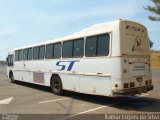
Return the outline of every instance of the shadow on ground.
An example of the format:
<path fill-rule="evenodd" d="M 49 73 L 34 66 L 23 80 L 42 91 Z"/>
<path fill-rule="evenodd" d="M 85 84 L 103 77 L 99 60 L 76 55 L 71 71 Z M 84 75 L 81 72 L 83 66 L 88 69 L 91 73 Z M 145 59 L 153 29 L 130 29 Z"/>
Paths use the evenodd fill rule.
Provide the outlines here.
<path fill-rule="evenodd" d="M 65 92 L 62 96 L 69 97 L 73 98 L 71 102 L 71 104 L 74 100 L 74 99 L 83 101 L 93 103 L 99 105 L 104 105 L 117 108 L 119 109 L 123 109 L 128 111 L 131 110 L 143 112 L 160 112 L 160 99 L 145 97 L 130 96 L 112 97 L 98 96 L 94 95 L 90 95 L 78 93 L 66 91 Z M 51 91 L 49 87 L 42 86 L 28 83 L 21 82 L 17 81 L 16 84 L 19 85 L 26 87 L 33 88 L 31 89 L 36 89 L 44 92 L 51 93 Z M 67 106 L 70 107 L 72 106 Z"/>

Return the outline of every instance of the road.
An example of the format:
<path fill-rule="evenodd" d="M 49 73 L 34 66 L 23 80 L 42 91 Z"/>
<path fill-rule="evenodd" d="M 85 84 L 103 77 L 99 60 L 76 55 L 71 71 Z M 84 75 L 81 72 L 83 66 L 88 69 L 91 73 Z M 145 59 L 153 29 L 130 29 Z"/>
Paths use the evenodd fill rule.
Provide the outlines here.
<path fill-rule="evenodd" d="M 10 80 L 6 78 L 6 68 L 1 66 L 0 71 L 0 112 L 1 114 L 0 119 L 5 120 L 6 117 L 13 118 L 20 120 L 26 120 L 31 119 L 38 120 L 42 120 L 47 119 L 45 120 L 56 119 L 60 120 L 63 119 L 81 119 L 85 120 L 96 119 L 103 119 L 101 120 L 109 119 L 109 117 L 116 117 L 114 116 L 107 116 L 112 114 L 117 115 L 121 115 L 120 117 L 128 118 L 132 119 L 136 117 L 138 120 L 139 116 L 137 115 L 145 115 L 149 118 L 149 117 L 157 119 L 160 118 L 160 69 L 153 70 L 153 78 L 154 90 L 145 94 L 137 96 L 131 97 L 132 96 L 124 97 L 115 97 L 117 98 L 110 97 L 106 97 L 89 95 L 77 93 L 69 92 L 62 96 L 58 96 L 51 93 L 49 88 L 47 87 L 20 82 L 18 82 L 15 84 L 10 83 Z M 152 116 L 150 115 L 159 114 L 159 116 Z M 128 115 L 126 116 L 122 116 L 122 114 Z"/>

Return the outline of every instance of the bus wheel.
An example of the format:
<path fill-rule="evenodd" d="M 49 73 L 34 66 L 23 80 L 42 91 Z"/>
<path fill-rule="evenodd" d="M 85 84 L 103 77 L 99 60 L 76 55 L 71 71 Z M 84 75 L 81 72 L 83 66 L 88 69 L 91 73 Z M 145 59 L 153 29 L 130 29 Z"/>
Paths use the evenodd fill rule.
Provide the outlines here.
<path fill-rule="evenodd" d="M 63 91 L 62 89 L 62 85 L 61 78 L 57 75 L 56 75 L 52 77 L 51 84 L 51 89 L 54 94 L 58 95 L 62 95 Z"/>
<path fill-rule="evenodd" d="M 10 76 L 11 83 L 15 83 L 14 77 L 12 72 L 11 71 Z"/>

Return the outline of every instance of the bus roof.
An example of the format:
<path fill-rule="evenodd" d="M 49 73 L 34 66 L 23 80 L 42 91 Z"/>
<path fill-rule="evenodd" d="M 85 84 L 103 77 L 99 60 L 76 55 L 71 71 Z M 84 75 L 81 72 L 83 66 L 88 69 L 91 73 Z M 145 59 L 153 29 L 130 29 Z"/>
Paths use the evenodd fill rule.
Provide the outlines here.
<path fill-rule="evenodd" d="M 37 46 L 39 46 L 47 44 L 55 43 L 63 41 L 76 39 L 84 37 L 93 35 L 98 34 L 100 34 L 113 31 L 114 28 L 115 30 L 114 26 L 120 25 L 118 24 L 122 21 L 129 21 L 127 20 L 122 20 L 120 19 L 115 21 L 109 22 L 107 22 L 93 25 L 78 32 L 76 32 L 70 35 L 64 37 L 58 38 L 51 40 L 46 41 L 37 43 L 35 44 L 25 46 L 17 48 L 9 52 L 12 52 L 16 50 L 20 50 L 22 49 L 29 48 Z M 131 21 L 129 22 L 133 22 L 135 21 Z M 138 22 L 137 24 L 139 24 Z"/>

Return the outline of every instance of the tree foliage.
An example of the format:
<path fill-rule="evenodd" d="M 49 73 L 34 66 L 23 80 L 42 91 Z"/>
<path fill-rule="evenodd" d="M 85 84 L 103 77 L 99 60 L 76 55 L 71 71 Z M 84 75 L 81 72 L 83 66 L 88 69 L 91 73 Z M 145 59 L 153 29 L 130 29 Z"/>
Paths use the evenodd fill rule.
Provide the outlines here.
<path fill-rule="evenodd" d="M 150 47 L 151 48 L 152 48 L 154 43 L 150 40 L 149 39 Z"/>
<path fill-rule="evenodd" d="M 155 14 L 154 16 L 149 16 L 148 18 L 153 21 L 160 21 L 160 0 L 151 0 L 154 4 L 154 6 L 147 6 L 145 9 Z"/>

